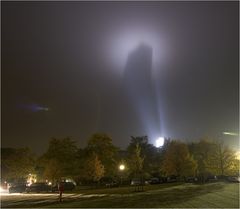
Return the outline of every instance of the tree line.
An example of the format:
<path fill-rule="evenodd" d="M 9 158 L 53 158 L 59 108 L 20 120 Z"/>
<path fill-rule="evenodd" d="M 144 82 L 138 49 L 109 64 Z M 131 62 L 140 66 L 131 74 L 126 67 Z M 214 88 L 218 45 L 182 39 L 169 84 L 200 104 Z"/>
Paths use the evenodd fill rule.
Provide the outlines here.
<path fill-rule="evenodd" d="M 106 134 L 96 133 L 91 136 L 88 140 L 85 148 L 79 148 L 74 140 L 67 138 L 60 139 L 52 138 L 45 153 L 38 158 L 29 148 L 1 148 L 1 178 L 5 181 L 24 181 L 30 173 L 37 175 L 38 181 L 47 181 L 55 182 L 62 178 L 70 178 L 79 184 L 96 184 L 100 182 L 104 179 L 114 179 L 118 181 L 120 177 L 129 180 L 133 178 L 139 178 L 148 179 L 152 177 L 156 177 L 177 176 L 180 180 L 191 176 L 196 177 L 204 183 L 206 179 L 209 175 L 216 175 L 220 176 L 229 175 L 239 175 L 239 159 L 237 159 L 235 151 L 230 149 L 221 142 L 208 139 L 202 139 L 196 142 L 187 143 L 180 140 L 165 139 L 165 143 L 162 147 L 158 148 L 149 143 L 147 136 L 135 137 L 131 136 L 130 143 L 126 149 L 122 150 L 114 145 L 111 137 Z M 125 165 L 124 171 L 119 170 L 119 164 Z"/>

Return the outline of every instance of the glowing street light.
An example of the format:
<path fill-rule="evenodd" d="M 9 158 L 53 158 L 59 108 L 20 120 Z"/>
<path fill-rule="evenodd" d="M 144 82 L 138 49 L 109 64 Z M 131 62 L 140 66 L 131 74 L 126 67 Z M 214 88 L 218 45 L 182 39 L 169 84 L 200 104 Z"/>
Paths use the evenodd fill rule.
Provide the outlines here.
<path fill-rule="evenodd" d="M 120 185 L 122 185 L 122 181 L 124 180 L 122 180 L 123 176 L 121 174 L 124 174 L 122 173 L 125 169 L 125 165 L 124 164 L 120 164 L 119 169 L 121 172 L 120 177 Z"/>
<path fill-rule="evenodd" d="M 121 164 L 119 167 L 119 170 L 123 171 L 125 169 L 125 165 Z"/>
<path fill-rule="evenodd" d="M 155 146 L 158 148 L 163 146 L 164 144 L 164 137 L 159 137 L 155 142 Z"/>

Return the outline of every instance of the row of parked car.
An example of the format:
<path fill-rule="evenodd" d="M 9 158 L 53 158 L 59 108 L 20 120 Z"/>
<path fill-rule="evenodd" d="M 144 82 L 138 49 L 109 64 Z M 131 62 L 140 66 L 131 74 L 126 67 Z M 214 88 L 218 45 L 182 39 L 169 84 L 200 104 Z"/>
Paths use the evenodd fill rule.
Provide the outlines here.
<path fill-rule="evenodd" d="M 136 178 L 137 179 L 132 179 L 131 181 L 131 185 L 135 185 L 148 184 L 156 184 L 165 183 L 176 182 L 178 181 L 177 178 L 178 177 L 172 176 L 168 177 L 164 177 L 158 178 L 159 177 L 154 177 L 148 180 L 143 180 Z"/>
<path fill-rule="evenodd" d="M 166 177 L 154 177 L 147 180 L 146 179 L 134 178 L 130 181 L 130 185 L 133 186 L 143 185 L 152 184 L 172 183 L 175 182 L 182 181 L 182 179 L 180 179 L 176 176 L 170 176 Z M 205 182 L 212 182 L 221 181 L 223 180 L 229 182 L 240 182 L 240 177 L 236 176 L 225 176 L 224 178 L 219 176 L 210 176 L 212 175 L 205 177 Z M 101 185 L 105 185 L 107 187 L 117 187 L 121 185 L 129 185 L 129 181 L 126 181 L 126 180 L 122 182 L 121 183 L 115 180 L 111 179 L 108 178 L 106 181 L 101 182 Z M 187 183 L 194 183 L 201 182 L 201 179 L 193 176 L 188 177 L 184 178 L 184 181 Z"/>
<path fill-rule="evenodd" d="M 139 179 L 132 179 L 131 184 L 132 185 L 152 184 L 156 184 L 167 183 L 175 182 L 179 181 L 178 177 L 174 176 L 171 176 L 167 177 L 159 177 L 161 178 L 155 177 L 148 180 L 142 181 Z M 220 177 L 214 176 L 208 176 L 207 178 L 206 176 L 205 182 L 214 182 L 223 180 L 229 182 L 233 182 L 240 183 L 240 177 L 238 176 L 218 176 Z M 201 180 L 196 177 L 187 177 L 183 180 L 187 183 L 194 183 L 200 181 L 198 180 Z"/>
<path fill-rule="evenodd" d="M 11 185 L 9 189 L 9 193 L 19 193 L 28 192 L 26 193 L 32 192 L 36 193 L 43 192 L 58 192 L 58 186 L 56 185 L 52 186 L 45 183 L 34 183 L 29 186 L 25 185 L 27 184 L 19 183 L 21 184 L 15 184 Z M 177 182 L 178 178 L 175 176 L 171 176 L 167 177 L 159 177 L 161 178 L 155 177 L 148 180 L 143 180 L 136 178 L 132 179 L 130 185 L 134 186 L 138 185 L 149 184 L 155 184 L 166 183 Z M 218 176 L 220 177 L 214 176 L 209 176 L 206 178 L 206 182 L 214 182 L 220 180 L 222 180 L 230 182 L 240 182 L 240 177 L 238 176 Z M 63 182 L 64 191 L 71 191 L 75 189 L 75 184 L 72 182 Z M 105 182 L 105 186 L 108 187 L 114 187 L 119 186 L 119 182 L 115 181 L 111 181 Z M 185 182 L 198 182 L 198 178 L 194 177 L 187 177 L 186 179 L 185 177 Z"/>
<path fill-rule="evenodd" d="M 58 185 L 56 185 L 52 186 L 45 183 L 40 183 L 40 182 L 38 183 L 34 183 L 29 186 L 23 183 L 13 184 L 13 185 L 9 187 L 9 193 L 19 193 L 28 192 L 26 193 L 33 192 L 37 192 L 35 193 L 44 192 L 58 192 Z M 64 191 L 73 191 L 71 190 L 75 189 L 75 185 L 71 182 L 65 182 L 61 183 L 63 184 Z"/>

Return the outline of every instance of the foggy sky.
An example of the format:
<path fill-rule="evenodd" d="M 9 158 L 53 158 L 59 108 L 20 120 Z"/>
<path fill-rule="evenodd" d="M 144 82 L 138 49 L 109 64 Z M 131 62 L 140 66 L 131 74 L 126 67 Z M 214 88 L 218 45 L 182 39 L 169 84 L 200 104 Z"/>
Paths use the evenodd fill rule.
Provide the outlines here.
<path fill-rule="evenodd" d="M 156 135 L 187 140 L 195 140 L 204 136 L 221 137 L 231 145 L 237 145 L 237 137 L 227 137 L 220 134 L 224 131 L 238 132 L 239 101 L 238 82 L 239 76 L 238 65 L 239 53 L 238 2 L 1 2 L 2 6 L 2 64 L 1 68 L 2 86 L 2 147 L 17 147 L 30 146 L 36 152 L 41 153 L 46 149 L 48 141 L 51 137 L 64 137 L 69 136 L 78 142 L 78 146 L 85 146 L 88 137 L 95 132 L 104 132 L 110 135 L 113 139 L 114 144 L 123 148 L 127 146 L 130 135 L 150 135 L 150 142 L 154 143 L 152 136 Z M 131 97 L 126 97 L 126 91 L 128 87 L 125 81 L 125 77 L 131 53 L 135 52 L 142 41 L 152 49 L 152 55 L 149 69 L 151 78 L 147 80 L 152 86 L 146 96 L 140 91 Z M 151 103 L 147 109 L 137 113 L 140 98 L 146 98 Z M 156 105 L 155 117 L 148 117 L 150 113 Z M 33 111 L 29 106 L 39 105 L 38 111 Z M 148 129 L 149 124 L 154 124 L 152 130 Z M 157 118 L 155 123 L 150 118 Z"/>

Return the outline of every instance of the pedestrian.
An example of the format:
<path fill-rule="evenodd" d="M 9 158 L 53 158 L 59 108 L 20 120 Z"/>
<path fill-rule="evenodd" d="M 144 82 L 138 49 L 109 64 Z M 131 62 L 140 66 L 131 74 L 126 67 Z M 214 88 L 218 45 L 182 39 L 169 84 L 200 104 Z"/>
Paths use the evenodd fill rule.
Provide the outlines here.
<path fill-rule="evenodd" d="M 59 201 L 62 202 L 62 193 L 63 195 L 64 187 L 63 182 L 59 182 L 58 186 L 59 194 Z"/>

